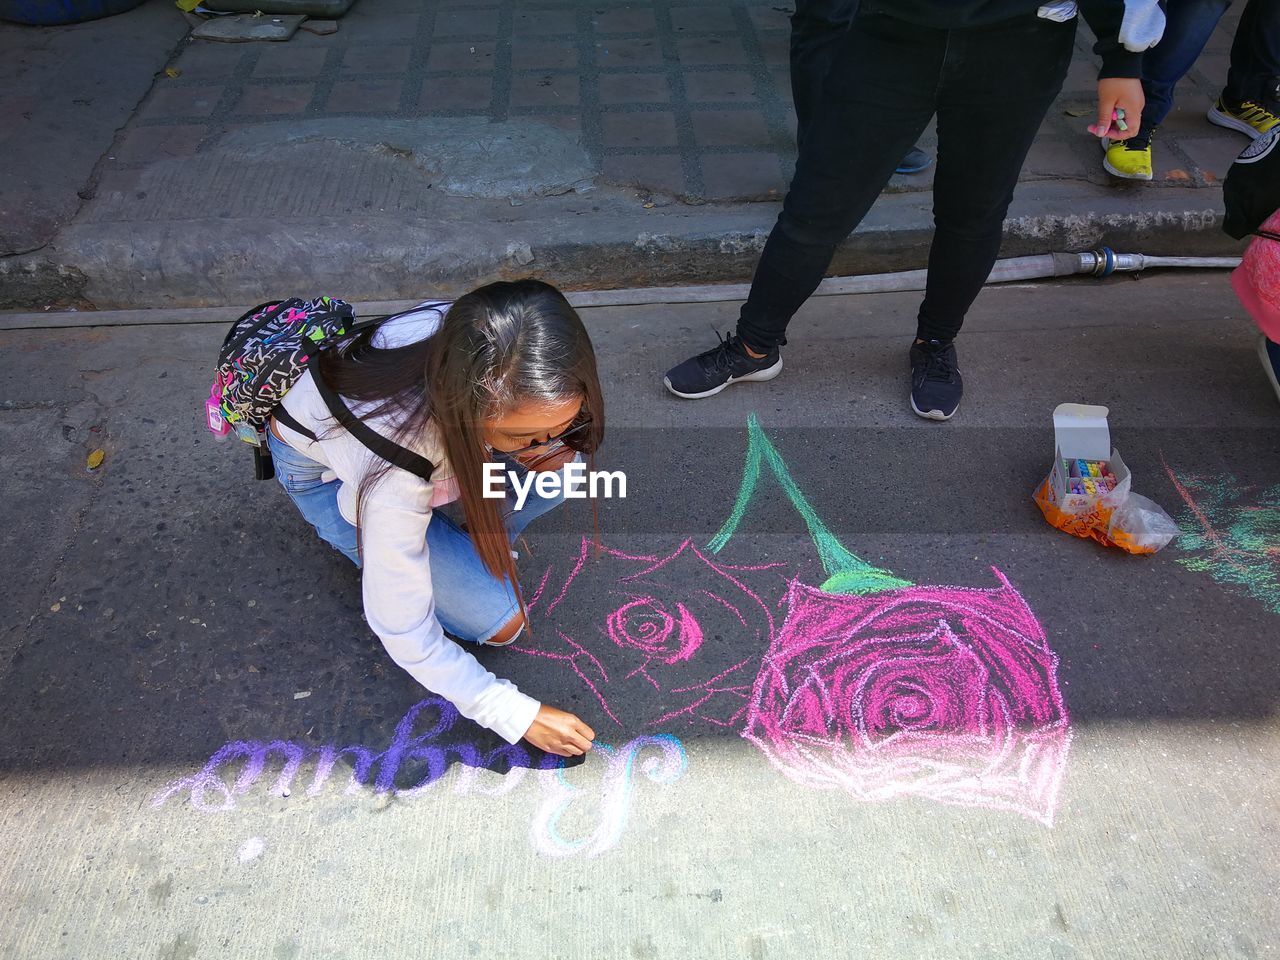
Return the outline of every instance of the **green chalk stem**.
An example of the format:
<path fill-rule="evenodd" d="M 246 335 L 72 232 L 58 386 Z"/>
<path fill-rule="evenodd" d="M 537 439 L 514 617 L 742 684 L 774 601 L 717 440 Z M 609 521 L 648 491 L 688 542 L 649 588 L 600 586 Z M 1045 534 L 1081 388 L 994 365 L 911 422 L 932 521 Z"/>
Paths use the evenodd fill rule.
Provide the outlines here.
<path fill-rule="evenodd" d="M 849 552 L 828 529 L 796 484 L 779 452 L 765 434 L 753 412 L 748 417 L 748 446 L 742 481 L 730 516 L 708 544 L 708 549 L 717 554 L 736 532 L 760 480 L 762 462 L 766 463 L 796 509 L 804 520 L 828 578 L 821 586 L 822 590 L 833 593 L 863 594 L 911 586 L 910 581 L 902 580 L 888 571 L 874 567 Z"/>

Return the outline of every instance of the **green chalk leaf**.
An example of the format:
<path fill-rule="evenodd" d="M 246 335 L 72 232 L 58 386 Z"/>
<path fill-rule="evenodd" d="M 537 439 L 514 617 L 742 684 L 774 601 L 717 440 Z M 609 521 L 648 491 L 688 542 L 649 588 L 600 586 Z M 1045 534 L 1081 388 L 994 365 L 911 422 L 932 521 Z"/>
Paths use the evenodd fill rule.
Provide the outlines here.
<path fill-rule="evenodd" d="M 909 581 L 902 580 L 875 568 L 868 567 L 860 570 L 856 569 L 840 571 L 829 577 L 820 587 L 823 592 L 835 594 L 866 594 L 913 586 Z"/>

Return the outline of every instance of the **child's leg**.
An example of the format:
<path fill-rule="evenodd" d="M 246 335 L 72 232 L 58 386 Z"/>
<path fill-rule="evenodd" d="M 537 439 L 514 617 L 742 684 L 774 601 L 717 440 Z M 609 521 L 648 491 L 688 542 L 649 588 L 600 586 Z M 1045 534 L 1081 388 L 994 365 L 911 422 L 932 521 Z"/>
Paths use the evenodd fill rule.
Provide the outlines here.
<path fill-rule="evenodd" d="M 341 482 L 336 480 L 324 481 L 322 475 L 326 469 L 323 465 L 305 456 L 274 436 L 268 430 L 267 440 L 274 464 L 277 479 L 304 517 L 316 530 L 320 537 L 359 566 L 356 527 L 343 517 L 337 506 L 337 492 Z"/>
<path fill-rule="evenodd" d="M 549 497 L 541 497 L 536 493 L 536 484 L 530 487 L 522 508 L 516 509 L 517 498 L 509 483 L 503 512 L 505 525 L 509 536 L 513 542 L 531 521 L 564 503 L 565 497 L 563 489 Z M 507 470 L 523 471 L 524 477 L 529 475 L 521 466 L 508 458 L 504 458 Z M 580 454 L 571 462 L 581 462 Z"/>
<path fill-rule="evenodd" d="M 495 577 L 485 568 L 468 534 L 440 511 L 435 511 L 428 526 L 427 537 L 435 613 L 444 630 L 452 636 L 471 642 L 486 643 L 496 639 L 521 612 L 514 588 L 504 580 Z M 501 639 L 515 639 L 513 635 Z"/>
<path fill-rule="evenodd" d="M 935 232 L 931 248 L 926 293 L 919 314 L 917 338 L 947 342 L 957 334 L 968 309 L 988 277 L 1000 247 L 1003 222 L 1024 160 L 1047 110 L 1062 86 L 1073 50 L 1075 22 L 1058 23 L 1030 15 L 983 28 L 953 32 L 940 86 L 937 123 L 939 148 L 934 187 Z"/>
<path fill-rule="evenodd" d="M 1143 84 L 1145 103 L 1141 119 L 1142 128 L 1149 130 L 1162 123 L 1172 107 L 1176 85 L 1196 61 L 1231 0 L 1167 0 L 1165 30 L 1160 42 L 1143 54 Z"/>
<path fill-rule="evenodd" d="M 436 510 L 428 526 L 427 537 L 436 614 L 444 630 L 454 637 L 476 643 L 504 644 L 515 639 L 521 629 L 521 612 L 515 591 L 510 584 L 490 574 L 477 554 L 469 534 L 442 513 Z M 551 497 L 540 497 L 532 486 L 522 508 L 516 509 L 516 497 L 509 484 L 503 514 L 508 535 L 513 541 L 531 521 L 564 502 L 563 491 Z M 522 469 L 513 460 L 503 458 L 506 469 Z"/>
<path fill-rule="evenodd" d="M 932 116 L 939 72 L 948 34 L 881 15 L 859 14 L 845 37 L 825 82 L 817 114 L 811 119 L 784 206 L 757 266 L 750 295 L 741 312 L 737 331 L 750 346 L 763 351 L 785 342 L 785 329 L 793 314 L 815 290 L 830 263 L 837 245 L 856 227 L 873 204 L 907 150 L 912 147 Z"/>

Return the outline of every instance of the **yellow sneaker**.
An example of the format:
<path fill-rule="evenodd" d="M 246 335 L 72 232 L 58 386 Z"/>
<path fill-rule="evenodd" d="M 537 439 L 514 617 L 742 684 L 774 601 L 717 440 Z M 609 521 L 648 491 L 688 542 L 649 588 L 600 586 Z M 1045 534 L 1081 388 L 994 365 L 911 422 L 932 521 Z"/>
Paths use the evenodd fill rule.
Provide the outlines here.
<path fill-rule="evenodd" d="M 1136 137 L 1123 141 L 1104 140 L 1103 145 L 1105 152 L 1103 163 L 1104 169 L 1113 176 L 1127 179 L 1149 181 L 1153 179 L 1151 136 L 1152 131 L 1143 130 Z"/>
<path fill-rule="evenodd" d="M 1208 112 L 1207 117 L 1209 121 L 1217 125 L 1243 133 L 1253 139 L 1258 138 L 1280 123 L 1280 117 L 1255 101 L 1247 100 L 1236 102 L 1227 101 L 1221 95 Z"/>

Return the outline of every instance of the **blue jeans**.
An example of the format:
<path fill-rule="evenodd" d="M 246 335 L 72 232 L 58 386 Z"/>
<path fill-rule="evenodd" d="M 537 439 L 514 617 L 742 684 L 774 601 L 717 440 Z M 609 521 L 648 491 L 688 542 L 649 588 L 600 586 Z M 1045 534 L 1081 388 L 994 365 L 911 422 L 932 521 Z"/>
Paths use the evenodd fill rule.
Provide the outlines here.
<path fill-rule="evenodd" d="M 1231 0 L 1168 0 L 1166 30 L 1160 42 L 1143 55 L 1143 84 L 1146 101 L 1141 121 L 1148 130 L 1163 121 L 1172 107 L 1175 86 L 1196 61 Z M 1221 93 L 1231 101 L 1280 99 L 1280 0 L 1249 0 L 1241 16 L 1231 50 L 1229 71 Z"/>
<path fill-rule="evenodd" d="M 482 644 L 487 642 L 520 611 L 513 585 L 490 574 L 479 557 L 468 534 L 439 510 L 433 511 L 426 533 L 431 569 L 431 584 L 437 618 L 446 632 L 456 638 Z M 337 496 L 341 481 L 320 479 L 326 467 L 289 446 L 268 431 L 268 445 L 274 462 L 277 479 L 302 514 L 322 539 L 360 566 L 356 529 L 339 511 Z M 523 508 L 517 511 L 509 485 L 504 513 L 508 533 L 512 541 L 532 520 L 562 503 L 563 495 L 542 499 L 531 486 Z M 506 469 L 513 469 L 512 462 L 507 460 Z"/>
<path fill-rule="evenodd" d="M 1150 131 L 1164 120 L 1172 108 L 1175 86 L 1196 62 L 1231 0 L 1168 0 L 1166 7 L 1166 27 L 1160 42 L 1143 54 L 1142 79 L 1145 101 L 1141 122 L 1142 130 Z"/>

